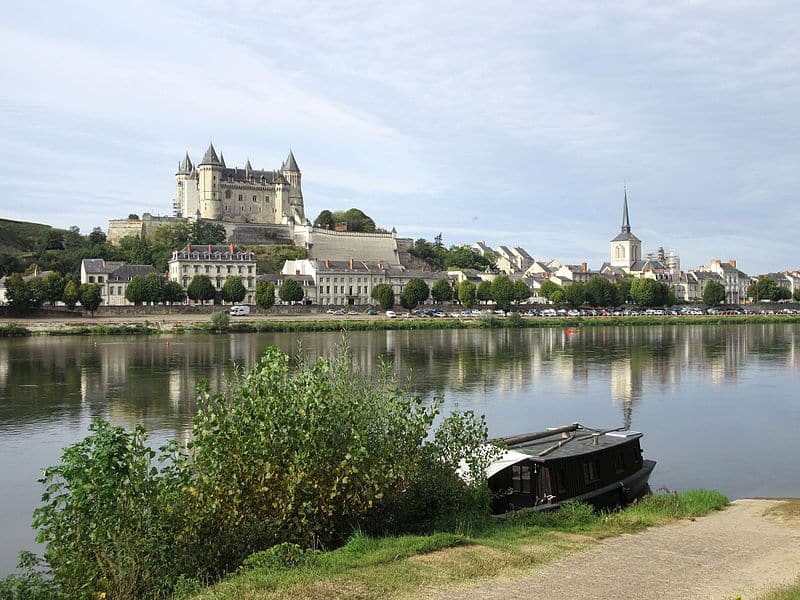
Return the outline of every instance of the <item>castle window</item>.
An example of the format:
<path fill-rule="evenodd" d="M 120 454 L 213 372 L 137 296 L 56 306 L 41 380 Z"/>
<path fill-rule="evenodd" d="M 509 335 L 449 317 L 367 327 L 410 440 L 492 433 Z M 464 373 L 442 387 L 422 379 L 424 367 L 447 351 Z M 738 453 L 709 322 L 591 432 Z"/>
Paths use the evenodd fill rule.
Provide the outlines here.
<path fill-rule="evenodd" d="M 231 195 L 231 190 L 226 190 L 225 195 L 226 199 L 230 199 L 232 194 Z"/>
<path fill-rule="evenodd" d="M 244 200 L 243 199 L 243 195 L 241 194 L 239 194 L 238 199 L 240 201 Z"/>
<path fill-rule="evenodd" d="M 252 199 L 254 203 L 257 202 L 257 196 L 255 195 L 253 195 Z"/>

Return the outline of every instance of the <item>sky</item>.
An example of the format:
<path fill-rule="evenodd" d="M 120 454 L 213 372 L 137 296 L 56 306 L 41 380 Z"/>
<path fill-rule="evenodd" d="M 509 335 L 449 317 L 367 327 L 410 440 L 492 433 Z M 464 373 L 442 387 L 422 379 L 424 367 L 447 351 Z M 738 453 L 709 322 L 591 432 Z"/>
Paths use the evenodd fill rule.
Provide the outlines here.
<path fill-rule="evenodd" d="M 523 246 L 535 259 L 601 265 L 621 224 L 623 189 L 627 185 L 632 231 L 642 240 L 645 253 L 660 247 L 678 252 L 684 269 L 731 257 L 749 274 L 799 267 L 800 111 L 800 2 L 455 2 L 415 1 L 323 2 L 96 2 L 16 3 L 0 24 L 0 217 L 91 229 L 132 213 L 171 214 L 177 164 L 186 151 L 197 162 L 211 141 L 229 165 L 278 170 L 291 147 L 302 172 L 306 214 L 313 220 L 320 211 L 359 207 L 384 228 L 396 228 L 399 236 L 430 239 L 441 232 L 445 243 Z"/>

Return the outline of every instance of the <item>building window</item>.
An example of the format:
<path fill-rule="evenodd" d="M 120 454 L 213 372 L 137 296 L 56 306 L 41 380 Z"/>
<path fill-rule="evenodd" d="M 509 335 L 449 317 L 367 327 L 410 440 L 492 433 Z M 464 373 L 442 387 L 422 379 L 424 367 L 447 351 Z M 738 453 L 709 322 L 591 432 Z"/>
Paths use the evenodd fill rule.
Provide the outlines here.
<path fill-rule="evenodd" d="M 109 295 L 114 295 L 114 288 L 113 286 L 109 286 Z"/>
<path fill-rule="evenodd" d="M 253 195 L 252 199 L 255 204 L 257 201 L 257 196 L 255 195 Z"/>
<path fill-rule="evenodd" d="M 230 199 L 232 194 L 231 195 L 231 190 L 226 190 L 225 194 L 225 198 L 228 199 Z"/>
<path fill-rule="evenodd" d="M 526 466 L 514 465 L 512 468 L 512 487 L 514 492 L 527 494 L 531 494 L 531 466 Z"/>
<path fill-rule="evenodd" d="M 103 276 L 98 276 L 97 280 L 99 284 L 100 283 L 103 283 L 104 279 Z"/>
<path fill-rule="evenodd" d="M 94 283 L 95 279 L 94 276 L 89 276 L 88 279 L 89 283 Z"/>
<path fill-rule="evenodd" d="M 239 194 L 238 199 L 240 201 L 244 200 L 243 199 L 243 195 L 241 194 Z"/>

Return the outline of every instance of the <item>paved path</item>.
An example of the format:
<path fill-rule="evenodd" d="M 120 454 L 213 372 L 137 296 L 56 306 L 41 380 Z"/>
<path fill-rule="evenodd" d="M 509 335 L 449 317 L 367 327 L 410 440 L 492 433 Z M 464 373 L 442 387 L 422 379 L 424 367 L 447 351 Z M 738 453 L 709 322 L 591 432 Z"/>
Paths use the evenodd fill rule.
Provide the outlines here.
<path fill-rule="evenodd" d="M 476 586 L 442 593 L 439 598 L 499 599 L 522 598 L 555 600 L 632 599 L 661 599 L 680 600 L 754 598 L 759 592 L 782 585 L 793 583 L 800 574 L 800 524 L 797 520 L 781 522 L 763 513 L 781 502 L 773 500 L 738 500 L 725 510 L 698 519 L 650 529 L 638 534 L 621 536 L 601 542 L 594 548 L 551 564 L 532 575 L 519 579 L 496 579 Z"/>

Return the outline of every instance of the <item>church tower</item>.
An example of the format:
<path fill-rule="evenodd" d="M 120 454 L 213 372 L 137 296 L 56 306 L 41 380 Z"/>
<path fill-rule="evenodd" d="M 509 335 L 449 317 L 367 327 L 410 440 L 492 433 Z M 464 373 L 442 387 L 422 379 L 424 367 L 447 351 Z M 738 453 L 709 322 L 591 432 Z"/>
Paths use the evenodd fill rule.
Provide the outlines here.
<path fill-rule="evenodd" d="M 199 218 L 218 220 L 222 218 L 222 200 L 220 190 L 221 178 L 223 165 L 218 157 L 211 143 L 197 168 L 199 180 L 198 184 L 199 196 Z"/>
<path fill-rule="evenodd" d="M 611 240 L 611 266 L 622 268 L 626 270 L 630 269 L 635 262 L 641 260 L 641 240 L 631 233 L 627 199 L 627 191 L 625 187 L 624 195 L 623 216 L 621 231 L 616 237 Z"/>
<path fill-rule="evenodd" d="M 289 155 L 282 165 L 281 172 L 284 177 L 289 183 L 289 209 L 288 213 L 293 217 L 296 223 L 301 224 L 305 222 L 304 206 L 301 185 L 301 173 L 291 149 Z"/>

